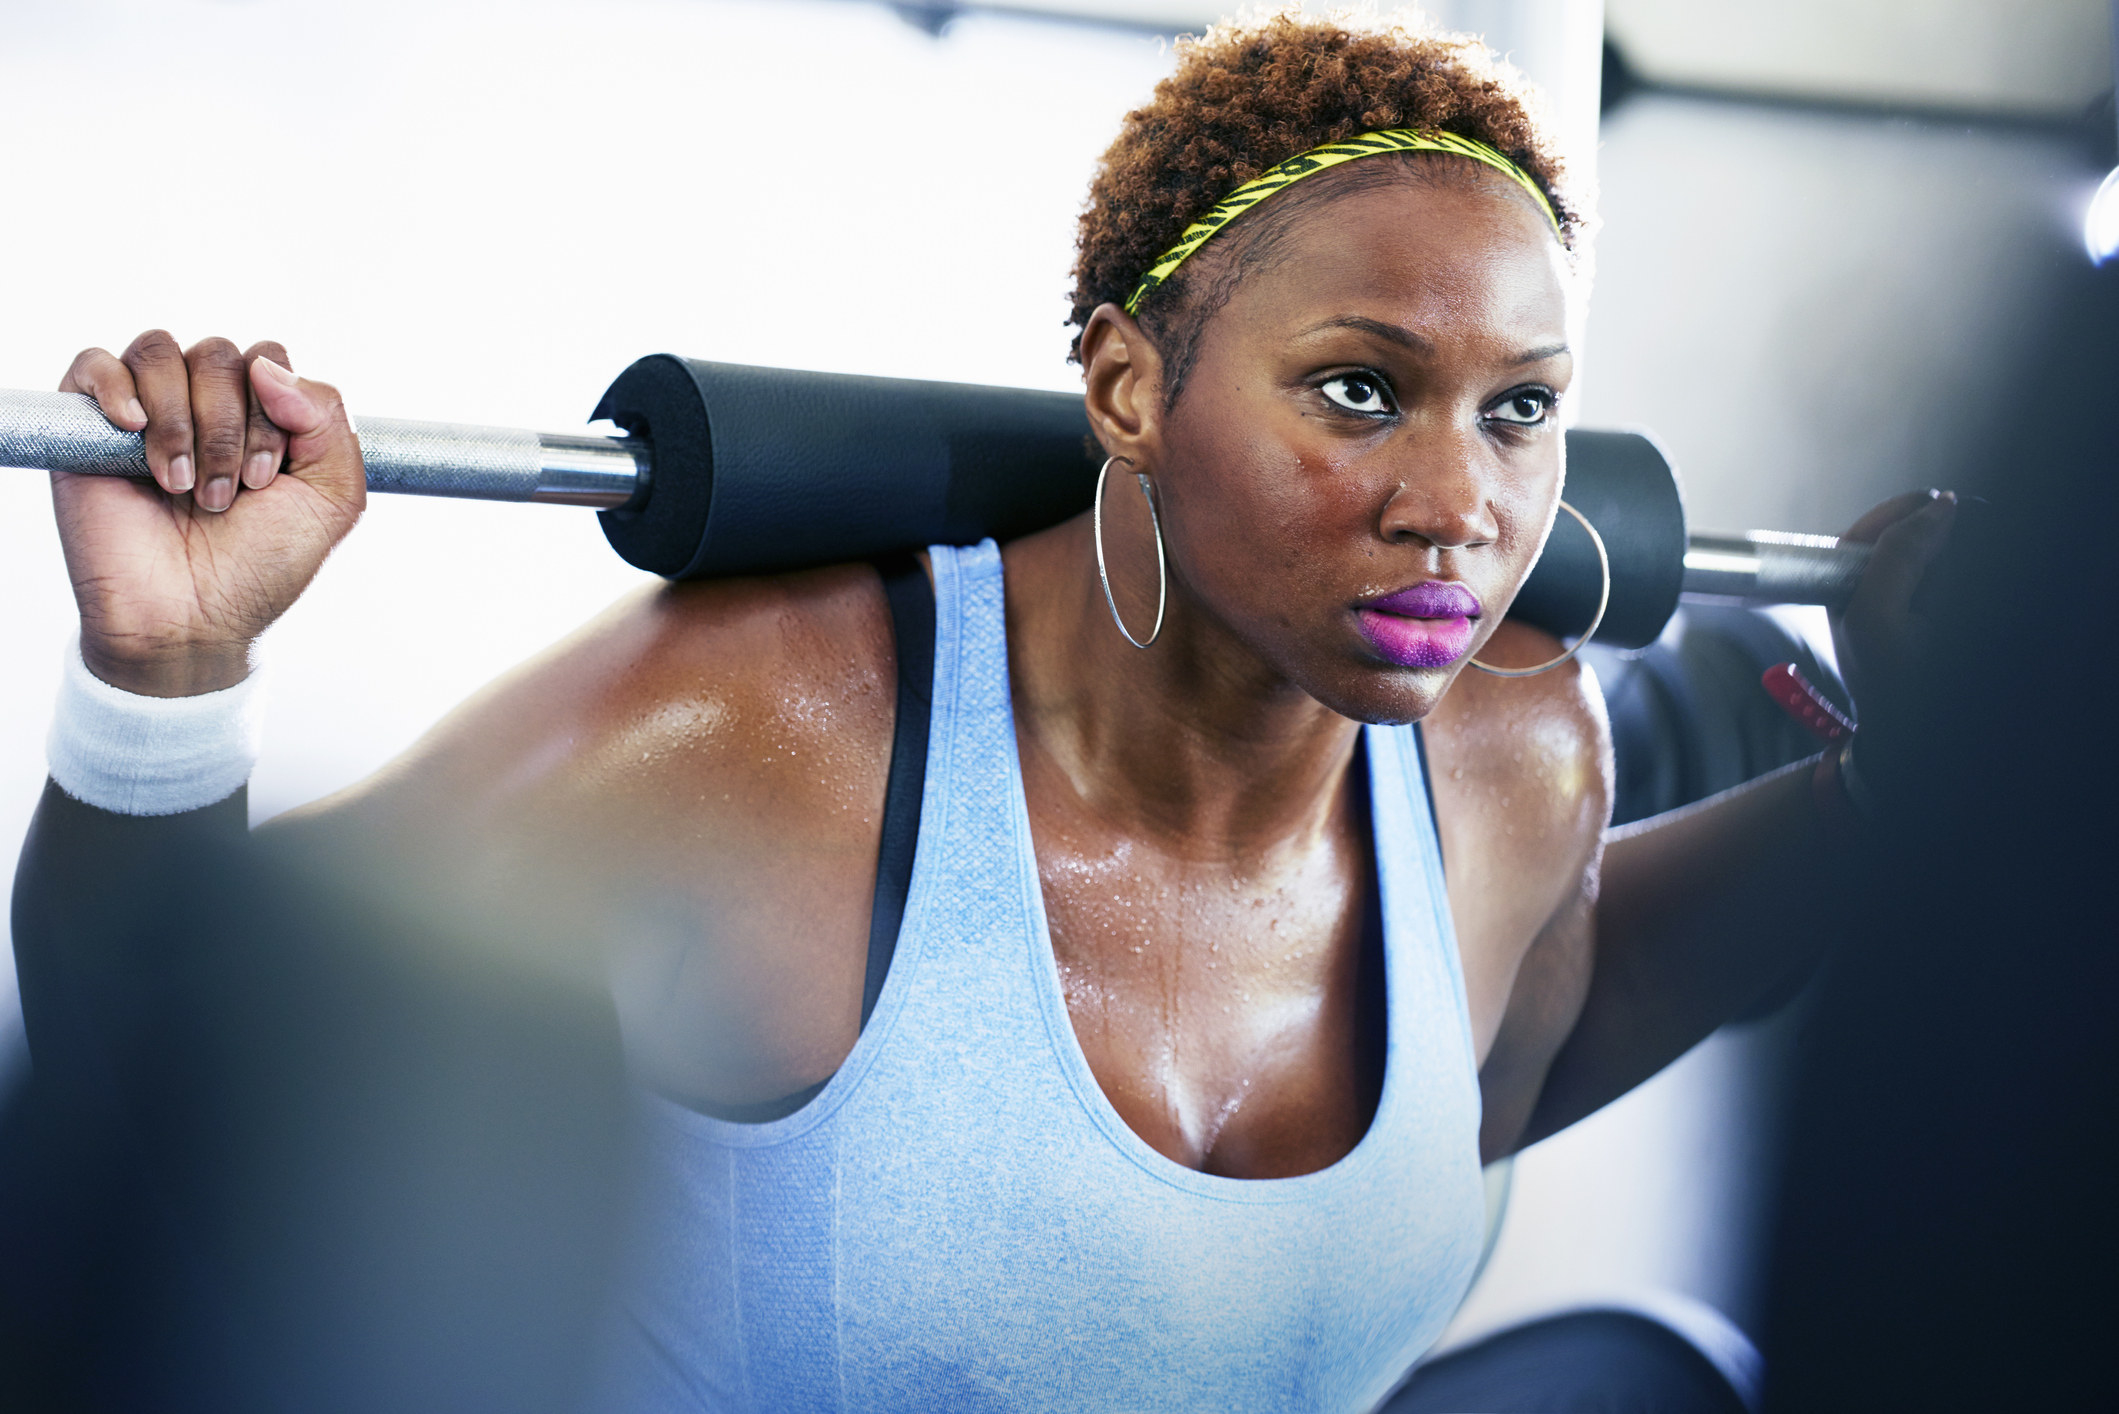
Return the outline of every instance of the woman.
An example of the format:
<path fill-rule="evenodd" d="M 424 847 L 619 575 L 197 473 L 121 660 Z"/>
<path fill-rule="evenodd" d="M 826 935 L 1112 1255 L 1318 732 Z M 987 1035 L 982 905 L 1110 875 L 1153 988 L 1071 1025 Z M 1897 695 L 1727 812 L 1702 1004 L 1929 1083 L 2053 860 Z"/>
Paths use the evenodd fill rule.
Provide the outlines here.
<path fill-rule="evenodd" d="M 1571 662 L 1523 679 L 1465 670 L 1544 664 L 1561 645 L 1503 617 L 1561 507 L 1563 408 L 1585 219 L 1516 90 L 1469 41 L 1284 16 L 1194 42 L 1104 159 L 1082 222 L 1074 317 L 1090 422 L 1107 456 L 1102 511 L 1001 547 L 935 548 L 916 571 L 857 565 L 647 593 L 465 706 L 394 767 L 286 827 L 361 823 L 500 900 L 575 911 L 612 944 L 629 1047 L 652 1090 L 665 1208 L 631 1330 L 638 1407 L 1373 1408 L 1434 1340 L 1465 1293 L 1480 1242 L 1479 1165 L 1553 1133 L 1639 1083 L 1815 954 L 1777 919 L 1790 880 L 1825 880 L 1833 851 L 1807 766 L 1608 841 L 1609 754 L 1596 686 Z M 360 457 L 334 391 L 288 374 L 284 350 L 154 336 L 77 358 L 65 382 L 146 437 L 159 488 L 61 477 L 54 490 L 94 678 L 131 694 L 234 703 L 255 637 L 290 604 L 362 508 Z M 1857 672 L 1894 636 L 1949 506 L 1909 497 L 1855 528 L 1879 550 L 1845 627 Z M 1353 143 L 1364 155 L 1279 174 L 1196 240 L 1195 221 L 1280 163 Z"/>

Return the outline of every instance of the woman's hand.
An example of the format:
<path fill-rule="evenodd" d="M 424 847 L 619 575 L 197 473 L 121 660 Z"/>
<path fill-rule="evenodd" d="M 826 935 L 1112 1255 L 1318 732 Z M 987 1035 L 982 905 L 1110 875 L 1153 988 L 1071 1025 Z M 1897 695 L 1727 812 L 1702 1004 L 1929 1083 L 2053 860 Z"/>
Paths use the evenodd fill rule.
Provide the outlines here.
<path fill-rule="evenodd" d="M 1896 497 L 1868 511 L 1841 538 L 1875 546 L 1858 588 L 1844 610 L 1832 616 L 1833 636 L 1841 673 L 1862 719 L 1887 721 L 1899 714 L 1895 695 L 1908 680 L 1910 669 L 1930 644 L 1935 627 L 1914 611 L 1913 599 L 1930 565 L 1945 544 L 1956 513 L 1956 496 L 1951 492 L 1922 491 Z"/>
<path fill-rule="evenodd" d="M 285 349 L 268 340 L 242 353 L 227 339 L 205 339 L 184 352 L 167 332 L 152 331 L 137 338 L 121 357 L 93 348 L 78 354 L 59 387 L 91 395 L 115 426 L 143 432 L 153 484 L 116 477 L 53 474 L 53 494 L 61 541 L 79 608 L 83 659 L 96 676 L 126 691 L 157 696 L 183 696 L 227 688 L 245 678 L 253 641 L 292 604 L 365 507 L 365 478 L 358 443 L 336 389 L 293 376 Z"/>

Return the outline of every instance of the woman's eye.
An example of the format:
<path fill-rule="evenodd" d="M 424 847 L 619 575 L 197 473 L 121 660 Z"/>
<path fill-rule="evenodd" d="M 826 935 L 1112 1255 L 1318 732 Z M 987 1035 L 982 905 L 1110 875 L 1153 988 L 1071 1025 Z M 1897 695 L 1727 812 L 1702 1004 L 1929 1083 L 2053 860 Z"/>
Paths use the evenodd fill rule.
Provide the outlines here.
<path fill-rule="evenodd" d="M 1511 393 L 1490 409 L 1488 415 L 1492 420 L 1523 426 L 1536 425 L 1544 421 L 1552 410 L 1553 400 L 1550 395 L 1540 390 L 1531 389 Z"/>
<path fill-rule="evenodd" d="M 1356 373 L 1334 377 L 1322 385 L 1322 392 L 1335 404 L 1350 411 L 1373 414 L 1393 412 L 1388 390 L 1382 379 L 1372 374 Z"/>

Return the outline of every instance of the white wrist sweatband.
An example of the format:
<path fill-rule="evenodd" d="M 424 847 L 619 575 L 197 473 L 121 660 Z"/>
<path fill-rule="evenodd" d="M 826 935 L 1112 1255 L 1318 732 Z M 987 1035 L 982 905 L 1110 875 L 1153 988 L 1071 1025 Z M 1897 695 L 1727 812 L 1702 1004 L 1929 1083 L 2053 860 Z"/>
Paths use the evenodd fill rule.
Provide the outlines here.
<path fill-rule="evenodd" d="M 186 697 L 164 698 L 132 694 L 100 680 L 86 667 L 76 638 L 69 646 L 47 750 L 51 777 L 70 797 L 109 812 L 139 816 L 178 814 L 223 801 L 246 783 L 257 761 L 262 722 L 257 674 L 226 690 Z"/>

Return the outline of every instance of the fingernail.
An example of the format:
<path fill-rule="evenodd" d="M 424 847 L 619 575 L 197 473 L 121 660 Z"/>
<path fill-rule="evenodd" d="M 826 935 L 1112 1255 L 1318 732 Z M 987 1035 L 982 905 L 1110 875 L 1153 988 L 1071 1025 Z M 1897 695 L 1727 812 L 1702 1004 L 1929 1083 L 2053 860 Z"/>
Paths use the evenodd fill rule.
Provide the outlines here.
<path fill-rule="evenodd" d="M 290 386 L 296 381 L 290 371 L 266 356 L 261 355 L 254 361 L 253 368 L 273 381 L 284 386 Z"/>
<path fill-rule="evenodd" d="M 224 512 L 233 502 L 235 491 L 234 479 L 226 477 L 218 477 L 210 480 L 200 487 L 195 496 L 196 503 L 203 509 L 213 512 Z"/>
<path fill-rule="evenodd" d="M 245 486 L 251 489 L 259 489 L 269 481 L 275 471 L 277 458 L 270 452 L 261 450 L 252 453 L 247 460 L 242 478 Z"/>
<path fill-rule="evenodd" d="M 194 483 L 193 461 L 188 454 L 182 454 L 172 460 L 169 469 L 169 488 L 171 492 L 179 494 L 192 490 Z"/>
<path fill-rule="evenodd" d="M 145 424 L 147 420 L 147 415 L 140 400 L 136 397 L 128 401 L 125 410 L 125 414 L 128 420 Z"/>

